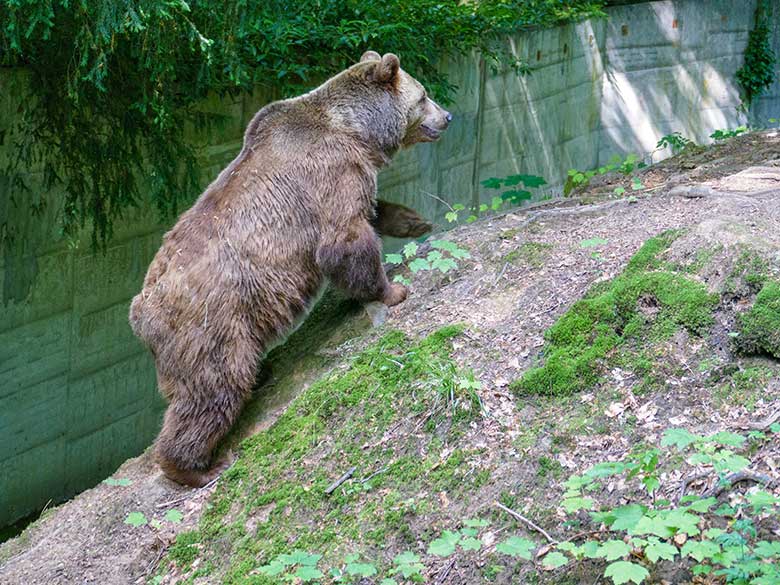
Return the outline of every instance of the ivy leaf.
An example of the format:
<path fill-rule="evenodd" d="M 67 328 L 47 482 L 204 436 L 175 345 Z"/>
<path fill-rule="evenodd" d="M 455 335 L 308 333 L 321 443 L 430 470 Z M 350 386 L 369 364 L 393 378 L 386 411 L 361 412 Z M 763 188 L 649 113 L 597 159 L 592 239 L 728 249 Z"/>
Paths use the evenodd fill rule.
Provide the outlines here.
<path fill-rule="evenodd" d="M 505 201 L 510 201 L 517 204 L 523 201 L 532 199 L 532 192 L 525 190 L 509 190 L 501 193 L 501 199 Z"/>
<path fill-rule="evenodd" d="M 259 567 L 258 570 L 262 573 L 269 576 L 275 576 L 279 575 L 287 570 L 287 565 L 280 561 L 274 558 L 269 564 Z"/>
<path fill-rule="evenodd" d="M 649 495 L 651 494 L 661 486 L 660 482 L 658 478 L 653 475 L 642 478 L 642 482 L 646 489 Z"/>
<path fill-rule="evenodd" d="M 130 512 L 123 522 L 134 527 L 138 527 L 146 525 L 148 521 L 144 514 L 140 512 Z"/>
<path fill-rule="evenodd" d="M 690 510 L 701 513 L 705 513 L 713 506 L 717 503 L 717 499 L 713 497 L 708 497 L 710 498 L 700 499 L 692 503 L 688 507 Z"/>
<path fill-rule="evenodd" d="M 464 525 L 471 528 L 478 528 L 487 526 L 491 525 L 489 521 L 485 519 L 468 519 L 464 521 Z"/>
<path fill-rule="evenodd" d="M 664 523 L 678 532 L 682 532 L 690 536 L 694 536 L 700 533 L 698 527 L 699 517 L 684 510 L 677 509 L 669 511 L 664 520 Z"/>
<path fill-rule="evenodd" d="M 403 249 L 403 255 L 408 259 L 416 255 L 418 249 L 418 245 L 413 241 L 406 244 Z"/>
<path fill-rule="evenodd" d="M 394 579 L 388 578 L 383 578 L 379 585 L 398 585 L 396 581 Z"/>
<path fill-rule="evenodd" d="M 707 442 L 712 442 L 726 446 L 734 446 L 739 447 L 745 442 L 746 438 L 739 434 L 725 431 L 721 431 L 707 438 Z"/>
<path fill-rule="evenodd" d="M 691 433 L 687 430 L 682 428 L 669 428 L 663 434 L 661 442 L 661 446 L 676 446 L 678 450 L 682 451 L 687 447 L 702 438 Z"/>
<path fill-rule="evenodd" d="M 675 535 L 675 530 L 667 525 L 661 518 L 654 516 L 644 515 L 629 532 L 629 534 L 634 535 L 652 534 L 664 538 L 670 538 Z"/>
<path fill-rule="evenodd" d="M 582 509 L 591 509 L 594 507 L 595 503 L 593 499 L 589 497 L 581 497 L 577 496 L 564 499 L 561 503 L 562 507 L 569 513 L 572 513 Z"/>
<path fill-rule="evenodd" d="M 556 551 L 548 553 L 542 560 L 542 565 L 546 568 L 554 569 L 566 565 L 568 561 L 567 557 L 559 552 Z"/>
<path fill-rule="evenodd" d="M 445 531 L 442 536 L 432 541 L 429 545 L 427 553 L 438 556 L 443 557 L 449 556 L 455 552 L 456 546 L 460 540 L 460 536 L 458 533 L 451 531 Z"/>
<path fill-rule="evenodd" d="M 607 244 L 609 240 L 597 237 L 587 239 L 580 242 L 580 248 L 588 248 L 601 246 Z"/>
<path fill-rule="evenodd" d="M 323 555 L 317 554 L 311 554 L 301 550 L 297 549 L 292 552 L 293 553 L 279 555 L 277 558 L 282 562 L 288 565 L 296 565 L 296 564 L 312 566 L 316 565 Z"/>
<path fill-rule="evenodd" d="M 625 561 L 617 561 L 607 566 L 603 575 L 612 579 L 615 585 L 620 585 L 631 582 L 639 585 L 649 576 L 649 572 L 643 567 L 637 564 Z"/>
<path fill-rule="evenodd" d="M 706 540 L 702 541 L 688 540 L 683 546 L 680 552 L 681 556 L 684 557 L 688 556 L 700 562 L 706 559 L 711 558 L 716 554 L 720 553 L 721 549 L 720 545 L 712 541 Z"/>
<path fill-rule="evenodd" d="M 496 551 L 514 557 L 518 557 L 527 560 L 531 560 L 532 556 L 532 552 L 536 547 L 536 543 L 527 539 L 515 536 L 511 536 L 506 540 L 496 545 Z"/>
<path fill-rule="evenodd" d="M 485 187 L 491 189 L 496 189 L 501 188 L 502 184 L 502 180 L 491 176 L 491 178 L 481 181 L 481 184 Z"/>
<path fill-rule="evenodd" d="M 528 188 L 537 188 L 546 184 L 547 184 L 546 180 L 540 176 L 532 175 L 520 175 L 522 181 L 524 185 Z"/>
<path fill-rule="evenodd" d="M 424 567 L 420 562 L 420 557 L 410 551 L 406 551 L 396 556 L 393 561 L 395 567 L 391 570 L 391 574 L 400 573 L 403 577 L 407 579 L 413 575 L 420 574 Z"/>
<path fill-rule="evenodd" d="M 457 263 L 451 258 L 442 258 L 434 260 L 431 264 L 432 268 L 436 269 L 443 273 L 447 273 L 450 269 L 451 270 L 457 269 Z"/>
<path fill-rule="evenodd" d="M 769 542 L 767 541 L 759 541 L 754 548 L 754 553 L 759 557 L 763 559 L 769 559 L 780 556 L 780 541 Z"/>
<path fill-rule="evenodd" d="M 451 211 L 452 212 L 447 212 L 445 215 L 445 219 L 450 223 L 457 221 L 458 217 L 458 216 L 457 212 Z"/>
<path fill-rule="evenodd" d="M 478 550 L 482 547 L 482 543 L 479 539 L 472 537 L 468 537 L 463 539 L 460 543 L 461 548 L 466 551 Z"/>
<path fill-rule="evenodd" d="M 651 562 L 656 563 L 660 559 L 669 560 L 673 560 L 679 551 L 674 545 L 654 539 L 654 541 L 651 541 L 645 549 L 645 554 Z"/>
<path fill-rule="evenodd" d="M 608 561 L 612 561 L 623 557 L 631 552 L 631 547 L 622 540 L 613 539 L 605 542 L 599 547 L 598 554 L 597 556 L 604 558 Z"/>
<path fill-rule="evenodd" d="M 632 504 L 630 505 L 622 506 L 615 508 L 612 512 L 616 520 L 612 523 L 611 528 L 616 531 L 626 530 L 627 531 L 635 527 L 644 514 L 646 509 L 645 507 L 637 504 Z"/>
<path fill-rule="evenodd" d="M 417 258 L 409 264 L 409 268 L 414 274 L 422 270 L 430 270 L 431 267 L 428 261 L 422 258 Z"/>
<path fill-rule="evenodd" d="M 176 509 L 171 509 L 166 512 L 165 516 L 165 520 L 175 523 L 180 523 L 183 518 L 183 513 Z"/>
<path fill-rule="evenodd" d="M 314 566 L 306 565 L 302 565 L 295 571 L 294 576 L 300 579 L 304 582 L 307 582 L 322 578 L 324 575 L 321 571 Z"/>
<path fill-rule="evenodd" d="M 103 483 L 110 486 L 121 486 L 123 487 L 131 485 L 133 483 L 132 480 L 125 478 L 111 478 L 111 477 L 104 480 L 103 479 Z"/>
<path fill-rule="evenodd" d="M 400 264 L 403 262 L 403 258 L 400 254 L 396 254 L 395 253 L 391 254 L 386 254 L 385 257 L 385 262 L 391 264 Z"/>
<path fill-rule="evenodd" d="M 713 461 L 713 467 L 718 473 L 733 472 L 738 472 L 748 467 L 751 462 L 743 456 L 731 453 L 723 454 L 723 458 L 719 460 Z"/>
<path fill-rule="evenodd" d="M 753 508 L 754 513 L 756 513 L 767 508 L 780 503 L 780 498 L 762 490 L 760 490 L 752 494 L 747 494 L 747 499 Z"/>
<path fill-rule="evenodd" d="M 378 572 L 376 568 L 373 564 L 367 563 L 350 563 L 346 565 L 345 570 L 349 575 L 354 576 L 369 577 L 374 575 Z"/>
<path fill-rule="evenodd" d="M 597 558 L 599 547 L 599 542 L 590 540 L 584 543 L 582 549 L 583 554 L 586 558 L 593 559 Z"/>

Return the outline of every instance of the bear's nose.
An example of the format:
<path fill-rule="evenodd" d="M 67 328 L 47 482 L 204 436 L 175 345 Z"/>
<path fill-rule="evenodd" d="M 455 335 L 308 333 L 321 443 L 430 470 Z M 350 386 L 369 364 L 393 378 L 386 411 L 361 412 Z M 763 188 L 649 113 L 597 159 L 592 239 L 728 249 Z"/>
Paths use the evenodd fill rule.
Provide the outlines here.
<path fill-rule="evenodd" d="M 449 123 L 451 122 L 453 117 L 451 113 L 447 112 L 446 113 L 445 118 L 448 124 Z"/>

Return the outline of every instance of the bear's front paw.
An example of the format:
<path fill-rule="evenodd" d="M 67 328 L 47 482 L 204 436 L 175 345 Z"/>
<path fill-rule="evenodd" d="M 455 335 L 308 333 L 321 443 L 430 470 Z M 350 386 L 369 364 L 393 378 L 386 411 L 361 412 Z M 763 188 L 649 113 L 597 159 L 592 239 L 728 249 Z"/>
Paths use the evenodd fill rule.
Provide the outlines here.
<path fill-rule="evenodd" d="M 404 301 L 408 295 L 408 291 L 407 287 L 399 283 L 392 283 L 387 290 L 385 296 L 382 300 L 383 303 L 388 306 L 394 306 Z"/>

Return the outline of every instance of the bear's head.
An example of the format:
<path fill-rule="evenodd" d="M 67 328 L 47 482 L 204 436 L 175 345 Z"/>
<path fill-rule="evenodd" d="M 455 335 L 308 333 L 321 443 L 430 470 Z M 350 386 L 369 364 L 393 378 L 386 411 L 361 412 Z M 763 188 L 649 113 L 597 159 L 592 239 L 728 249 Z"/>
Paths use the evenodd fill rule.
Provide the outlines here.
<path fill-rule="evenodd" d="M 428 97 L 424 87 L 410 75 L 401 69 L 398 57 L 390 52 L 382 56 L 372 50 L 364 54 L 359 62 L 331 80 L 325 85 L 331 108 L 335 107 L 339 120 L 352 130 L 357 130 L 363 140 L 389 155 L 399 148 L 408 147 L 416 143 L 436 141 L 452 120 L 452 115 Z"/>

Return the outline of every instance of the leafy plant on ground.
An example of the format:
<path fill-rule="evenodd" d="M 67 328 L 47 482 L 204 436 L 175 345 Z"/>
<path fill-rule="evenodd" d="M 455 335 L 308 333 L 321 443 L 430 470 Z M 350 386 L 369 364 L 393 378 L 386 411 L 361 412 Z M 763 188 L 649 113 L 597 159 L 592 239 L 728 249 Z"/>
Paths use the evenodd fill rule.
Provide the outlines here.
<path fill-rule="evenodd" d="M 518 206 L 525 202 L 533 199 L 533 193 L 528 189 L 537 189 L 547 183 L 545 179 L 537 175 L 516 174 L 502 178 L 492 177 L 481 182 L 482 186 L 489 189 L 503 190 L 500 194 L 492 197 L 490 204 L 481 204 L 470 209 L 465 222 L 470 223 L 477 220 L 480 215 L 489 211 L 497 212 L 506 206 Z M 450 223 L 458 221 L 460 213 L 467 208 L 462 204 L 456 204 L 450 207 L 450 211 L 445 214 L 445 219 Z"/>
<path fill-rule="evenodd" d="M 405 245 L 401 253 L 385 254 L 385 261 L 390 264 L 401 265 L 408 261 L 407 267 L 413 275 L 424 271 L 445 274 L 458 267 L 458 261 L 470 258 L 469 252 L 449 240 L 431 240 L 430 245 L 433 249 L 423 257 L 418 257 L 417 254 L 420 246 L 415 242 L 410 242 Z M 412 284 L 408 276 L 396 275 L 393 280 L 406 285 Z"/>
<path fill-rule="evenodd" d="M 739 453 L 748 442 L 745 436 L 729 432 L 720 432 L 708 436 L 696 435 L 685 429 L 673 428 L 665 431 L 659 447 L 639 447 L 624 460 L 599 463 L 581 475 L 570 476 L 565 485 L 567 490 L 560 505 L 575 523 L 582 509 L 588 512 L 597 537 L 576 537 L 552 547 L 567 554 L 567 562 L 578 562 L 588 559 L 604 559 L 607 563 L 603 574 L 616 584 L 645 582 L 654 566 L 660 562 L 689 560 L 694 575 L 710 574 L 736 585 L 780 585 L 780 545 L 770 533 L 780 511 L 780 498 L 764 489 L 752 489 L 723 504 L 713 495 L 685 495 L 677 503 L 659 494 L 680 494 L 679 485 L 663 485 L 662 478 L 672 477 L 671 470 L 680 468 L 683 462 L 675 451 L 684 454 L 686 463 L 696 471 L 712 475 L 719 489 L 728 491 L 734 478 L 750 466 L 750 460 Z M 597 496 L 604 493 L 604 482 L 619 480 L 642 484 L 645 497 L 634 497 L 618 507 L 599 505 Z M 776 440 L 760 433 L 753 440 Z"/>
<path fill-rule="evenodd" d="M 679 132 L 674 132 L 669 134 L 662 136 L 656 145 L 656 149 L 663 149 L 669 147 L 675 155 L 689 148 L 697 146 L 695 142 L 684 136 Z"/>
<path fill-rule="evenodd" d="M 729 129 L 717 129 L 709 136 L 716 141 L 724 141 L 738 136 L 749 131 L 748 127 L 743 125 L 731 130 Z"/>
<path fill-rule="evenodd" d="M 624 159 L 619 155 L 614 155 L 607 164 L 594 169 L 586 170 L 569 169 L 563 189 L 564 196 L 571 196 L 571 194 L 588 186 L 592 178 L 598 175 L 603 175 L 615 171 L 619 172 L 624 175 L 630 175 L 637 169 L 645 168 L 646 164 L 642 162 L 639 156 L 635 154 L 628 154 Z M 616 194 L 621 195 L 626 191 L 623 187 L 619 193 L 616 189 Z M 638 177 L 634 177 L 639 183 L 641 186 L 641 181 Z"/>

